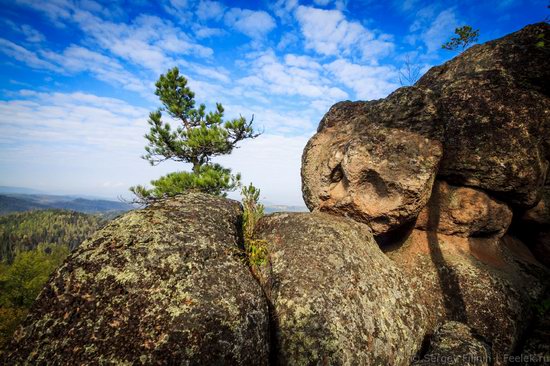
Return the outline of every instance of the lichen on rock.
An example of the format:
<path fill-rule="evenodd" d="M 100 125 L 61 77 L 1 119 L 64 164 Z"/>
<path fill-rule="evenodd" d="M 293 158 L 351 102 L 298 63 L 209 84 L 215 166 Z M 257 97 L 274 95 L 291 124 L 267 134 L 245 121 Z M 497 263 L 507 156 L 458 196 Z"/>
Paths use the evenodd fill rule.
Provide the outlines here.
<path fill-rule="evenodd" d="M 445 323 L 439 327 L 431 339 L 428 352 L 410 366 L 437 366 L 441 365 L 460 366 L 488 366 L 492 365 L 491 352 L 491 348 L 487 341 L 478 335 L 469 327 L 464 324 L 457 322 L 451 321 Z"/>
<path fill-rule="evenodd" d="M 156 203 L 145 209 L 130 212 L 115 220 L 82 244 L 56 272 L 40 295 L 23 325 L 17 332 L 4 362 L 8 364 L 70 364 L 93 363 L 124 364 L 183 364 L 194 365 L 217 364 L 266 364 L 268 359 L 268 312 L 266 300 L 258 284 L 240 257 L 241 208 L 238 202 L 203 194 L 191 193 Z"/>
<path fill-rule="evenodd" d="M 286 213 L 267 216 L 260 220 L 256 235 L 268 242 L 269 264 L 260 268 L 259 279 L 271 302 L 274 361 L 280 365 L 304 365 L 319 364 L 342 365 L 354 364 L 363 365 L 408 365 L 415 352 L 420 348 L 427 323 L 427 310 L 416 297 L 408 279 L 378 248 L 368 227 L 352 220 L 321 213 Z"/>

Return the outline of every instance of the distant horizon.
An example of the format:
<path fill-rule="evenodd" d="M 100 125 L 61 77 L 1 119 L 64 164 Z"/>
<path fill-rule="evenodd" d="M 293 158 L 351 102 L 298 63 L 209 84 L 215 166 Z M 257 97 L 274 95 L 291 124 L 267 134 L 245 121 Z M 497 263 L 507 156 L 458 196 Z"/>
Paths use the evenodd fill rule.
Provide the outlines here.
<path fill-rule="evenodd" d="M 82 194 L 101 197 L 130 197 L 129 186 L 144 185 L 172 171 L 191 170 L 188 164 L 164 163 L 153 167 L 140 158 L 144 151 L 148 114 L 160 106 L 153 87 L 160 74 L 175 66 L 187 77 L 198 103 L 205 103 L 210 110 L 217 101 L 224 105 L 227 118 L 242 116 L 254 119 L 256 127 L 264 132 L 258 139 L 243 142 L 231 155 L 218 157 L 213 161 L 240 173 L 244 184 L 251 182 L 262 191 L 262 200 L 294 206 L 303 205 L 300 174 L 301 152 L 331 105 L 343 100 L 371 100 L 385 97 L 400 86 L 400 72 L 409 59 L 422 73 L 458 54 L 441 49 L 441 44 L 452 36 L 455 28 L 467 24 L 480 31 L 479 43 L 501 37 L 532 23 L 543 21 L 548 14 L 547 1 L 537 0 L 442 1 L 412 0 L 380 2 L 365 0 L 280 0 L 272 2 L 191 0 L 131 1 L 123 6 L 117 2 L 66 0 L 51 2 L 18 0 L 4 3 L 0 21 L 4 31 L 0 38 L 0 185 L 26 187 L 69 195 Z M 238 200 L 238 191 L 228 195 Z"/>
<path fill-rule="evenodd" d="M 0 184 L 0 195 L 36 195 L 59 196 L 65 196 L 95 200 L 121 201 L 120 198 L 131 198 L 131 196 L 126 197 L 114 196 L 100 196 L 91 194 L 75 192 L 53 191 L 47 191 L 35 188 L 28 187 L 12 186 L 4 185 Z M 284 206 L 300 208 L 307 208 L 305 203 L 299 204 L 291 204 L 275 202 L 260 198 L 261 203 L 267 206 Z M 240 200 L 240 197 L 236 191 L 234 192 L 229 192 L 228 198 L 238 200 Z M 14 189 L 14 192 L 5 192 L 10 189 Z"/>

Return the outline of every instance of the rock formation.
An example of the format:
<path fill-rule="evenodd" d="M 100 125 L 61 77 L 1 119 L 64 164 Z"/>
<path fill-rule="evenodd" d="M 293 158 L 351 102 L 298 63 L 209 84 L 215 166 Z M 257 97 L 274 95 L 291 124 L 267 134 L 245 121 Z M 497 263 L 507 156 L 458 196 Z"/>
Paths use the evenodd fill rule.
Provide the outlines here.
<path fill-rule="evenodd" d="M 4 364 L 183 364 L 196 365 L 219 364 L 268 364 L 268 308 L 262 291 L 243 261 L 238 250 L 240 242 L 241 208 L 237 202 L 202 194 L 189 194 L 150 206 L 146 209 L 131 212 L 114 221 L 81 245 L 57 271 L 40 295 L 23 325 L 16 333 Z"/>
<path fill-rule="evenodd" d="M 547 266 L 550 261 L 550 222 L 547 179 L 550 154 L 550 70 L 547 66 L 548 47 L 536 46 L 541 34 L 550 34 L 550 25 L 542 23 L 527 27 L 503 38 L 473 47 L 452 60 L 427 72 L 413 87 L 400 88 L 385 99 L 367 102 L 342 102 L 335 104 L 321 120 L 318 130 L 305 147 L 302 159 L 302 183 L 303 197 L 310 210 L 348 217 L 371 226 L 380 246 L 407 276 L 427 310 L 431 329 L 435 329 L 445 321 L 460 321 L 491 343 L 494 365 L 505 365 L 504 356 L 520 352 L 535 315 L 533 305 L 544 301 L 543 293 L 550 280 Z"/>
<path fill-rule="evenodd" d="M 438 325 L 447 320 L 465 323 L 492 343 L 492 348 L 496 355 L 510 354 L 515 350 L 526 331 L 533 314 L 532 304 L 537 302 L 543 292 L 548 275 L 548 270 L 535 260 L 524 244 L 511 237 L 468 238 L 442 234 L 432 231 L 413 230 L 407 237 L 404 243 L 386 249 L 386 253 L 408 275 L 408 279 L 419 293 L 419 297 L 424 306 L 429 309 L 430 328 L 435 329 Z"/>
<path fill-rule="evenodd" d="M 339 365 L 353 364 L 362 365 L 408 365 L 421 345 L 423 337 L 427 330 L 427 310 L 418 298 L 406 276 L 380 250 L 367 226 L 345 218 L 340 218 L 320 213 L 273 214 L 262 219 L 258 225 L 257 237 L 267 241 L 270 263 L 259 268 L 259 277 L 270 301 L 273 315 L 272 332 L 275 347 L 273 357 L 278 365 L 309 365 L 316 364 Z"/>
<path fill-rule="evenodd" d="M 446 322 L 435 333 L 430 342 L 430 348 L 426 355 L 420 360 L 414 363 L 413 366 L 436 366 L 440 365 L 461 366 L 487 366 L 491 365 L 491 351 L 490 346 L 469 327 L 459 322 Z"/>
<path fill-rule="evenodd" d="M 538 36 L 549 32 L 550 25 L 542 23 L 527 27 L 503 38 L 472 47 L 459 56 L 444 64 L 431 69 L 416 83 L 417 87 L 432 90 L 436 94 L 440 118 L 445 122 L 444 155 L 437 174 L 455 184 L 478 187 L 497 195 L 510 204 L 525 207 L 533 206 L 538 202 L 548 167 L 550 126 L 550 71 L 547 66 L 549 55 L 547 47 L 536 47 Z"/>
<path fill-rule="evenodd" d="M 437 181 L 434 185 L 430 200 L 418 216 L 415 227 L 423 230 L 436 231 L 440 233 L 467 237 L 492 236 L 502 237 L 512 222 L 512 212 L 507 205 L 492 198 L 481 190 L 467 187 L 454 187 L 443 181 Z"/>
<path fill-rule="evenodd" d="M 475 46 L 443 65 L 431 69 L 414 87 L 400 88 L 385 99 L 367 102 L 338 102 L 328 112 L 304 150 L 302 170 L 304 200 L 313 213 L 270 215 L 261 220 L 254 235 L 266 243 L 267 263 L 248 268 L 243 259 L 240 206 L 234 201 L 193 193 L 169 199 L 117 219 L 78 248 L 48 282 L 2 360 L 6 364 L 52 363 L 57 364 L 103 363 L 260 365 L 264 364 L 371 365 L 438 365 L 437 356 L 457 365 L 506 365 L 511 356 L 525 354 L 548 358 L 550 231 L 548 161 L 550 157 L 550 75 L 548 46 L 538 47 L 539 35 L 550 34 L 550 24 L 532 25 L 498 40 Z"/>
<path fill-rule="evenodd" d="M 442 152 L 442 125 L 437 119 L 437 112 L 432 93 L 416 88 L 401 88 L 384 100 L 369 102 L 342 102 L 333 106 L 321 121 L 317 133 L 308 143 L 304 151 L 302 162 L 303 197 L 308 208 L 350 217 L 361 222 L 368 223 L 375 234 L 384 233 L 414 219 L 428 201 Z"/>
<path fill-rule="evenodd" d="M 548 32 L 549 25 L 541 23 L 494 41 L 472 47 L 456 58 L 427 72 L 414 87 L 401 88 L 385 99 L 367 102 L 343 102 L 335 104 L 323 118 L 316 133 L 304 149 L 302 171 L 303 196 L 308 208 L 348 216 L 370 225 L 375 234 L 382 234 L 415 219 L 428 200 L 435 175 L 455 185 L 480 188 L 515 207 L 532 207 L 540 200 L 550 153 L 550 114 L 548 50 L 536 46 L 538 35 Z"/>

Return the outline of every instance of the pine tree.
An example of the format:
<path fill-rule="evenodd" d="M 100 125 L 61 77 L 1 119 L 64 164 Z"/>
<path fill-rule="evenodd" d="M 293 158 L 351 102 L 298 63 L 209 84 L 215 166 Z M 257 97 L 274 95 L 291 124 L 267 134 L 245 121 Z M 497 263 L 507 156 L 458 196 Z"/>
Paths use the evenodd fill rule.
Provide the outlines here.
<path fill-rule="evenodd" d="M 479 34 L 479 30 L 474 30 L 471 26 L 465 25 L 467 26 L 460 27 L 455 29 L 455 34 L 459 37 L 453 37 L 447 42 L 442 45 L 442 48 L 448 50 L 455 50 L 460 47 L 463 52 L 466 48 L 470 45 L 478 41 Z"/>
<path fill-rule="evenodd" d="M 155 165 L 167 160 L 192 164 L 192 171 L 171 173 L 151 182 L 153 189 L 148 189 L 140 185 L 129 188 L 137 197 L 136 202 L 148 203 L 156 199 L 172 196 L 190 190 L 195 190 L 225 196 L 226 192 L 233 190 L 239 185 L 240 174 L 232 175 L 230 170 L 211 162 L 213 157 L 230 154 L 240 141 L 260 136 L 252 128 L 253 118 L 249 121 L 242 117 L 224 121 L 224 107 L 217 102 L 215 111 L 207 113 L 205 105 L 201 104 L 196 108 L 194 92 L 188 87 L 186 78 L 180 75 L 177 66 L 162 75 L 156 83 L 156 93 L 163 106 L 149 115 L 150 132 L 144 136 L 149 141 L 145 148 L 146 154 L 142 157 Z M 174 129 L 171 124 L 163 120 L 163 111 L 178 124 Z"/>

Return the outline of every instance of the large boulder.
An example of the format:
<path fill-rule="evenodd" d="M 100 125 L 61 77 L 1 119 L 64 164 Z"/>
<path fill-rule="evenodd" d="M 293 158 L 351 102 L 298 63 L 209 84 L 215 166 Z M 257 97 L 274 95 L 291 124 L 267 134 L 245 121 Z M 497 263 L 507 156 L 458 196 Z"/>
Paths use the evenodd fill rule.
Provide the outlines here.
<path fill-rule="evenodd" d="M 498 194 L 504 200 L 516 206 L 530 207 L 538 202 L 548 167 L 550 152 L 545 150 L 550 144 L 550 75 L 548 46 L 538 47 L 539 35 L 550 34 L 550 24 L 540 23 L 528 26 L 519 31 L 496 40 L 472 47 L 443 65 L 432 68 L 417 82 L 416 86 L 434 91 L 437 97 L 441 117 L 445 122 L 444 154 L 438 174 L 455 184 L 479 187 Z"/>
<path fill-rule="evenodd" d="M 241 259 L 240 244 L 241 209 L 238 202 L 203 194 L 192 193 L 157 203 L 145 209 L 131 212 L 115 220 L 81 245 L 55 273 L 37 299 L 22 327 L 17 331 L 4 361 L 8 364 L 183 364 L 189 365 L 232 364 L 263 365 L 268 361 L 268 307 L 261 288 Z"/>
<path fill-rule="evenodd" d="M 429 203 L 421 212 L 416 222 L 416 228 L 435 231 L 449 235 L 466 236 L 496 236 L 501 237 L 506 232 L 512 221 L 512 211 L 506 204 L 494 199 L 481 190 L 468 187 L 458 187 L 450 185 L 443 181 L 437 181 L 434 186 Z"/>
<path fill-rule="evenodd" d="M 403 242 L 385 248 L 387 255 L 407 274 L 408 279 L 419 292 L 422 303 L 429 311 L 430 328 L 433 328 L 445 321 L 458 321 L 466 324 L 479 334 L 492 343 L 494 365 L 503 365 L 504 356 L 512 354 L 522 339 L 533 316 L 533 304 L 538 301 L 550 278 L 549 273 L 532 255 L 527 247 L 516 239 L 506 235 L 502 238 L 494 237 L 483 238 L 451 236 L 431 231 L 413 230 Z"/>
<path fill-rule="evenodd" d="M 329 212 L 369 224 L 375 235 L 388 233 L 414 220 L 428 201 L 435 176 L 456 185 L 480 188 L 515 208 L 530 208 L 538 203 L 548 169 L 550 154 L 550 73 L 547 65 L 549 47 L 539 47 L 540 35 L 550 33 L 550 25 L 541 23 L 530 26 L 500 39 L 472 47 L 447 63 L 431 69 L 412 87 L 400 88 L 385 99 L 366 102 L 342 102 L 335 104 L 321 120 L 317 132 L 305 147 L 302 159 L 302 188 L 304 200 L 309 209 Z"/>
<path fill-rule="evenodd" d="M 269 264 L 259 268 L 258 276 L 270 301 L 273 316 L 272 331 L 275 364 L 283 365 L 342 365 L 347 364 L 370 365 L 408 365 L 421 345 L 426 329 L 426 309 L 416 297 L 414 290 L 407 278 L 379 249 L 368 227 L 352 220 L 321 213 L 286 213 L 267 216 L 260 221 L 256 234 L 259 239 L 266 240 L 269 254 Z"/>
<path fill-rule="evenodd" d="M 368 223 L 375 234 L 382 234 L 413 220 L 428 201 L 442 151 L 441 139 L 443 134 L 442 126 L 438 121 L 438 116 L 432 93 L 413 87 L 399 89 L 384 100 L 368 102 L 343 102 L 335 104 L 323 118 L 316 133 L 305 147 L 302 159 L 302 186 L 304 201 L 310 210 L 317 210 L 350 217 L 361 222 Z"/>

